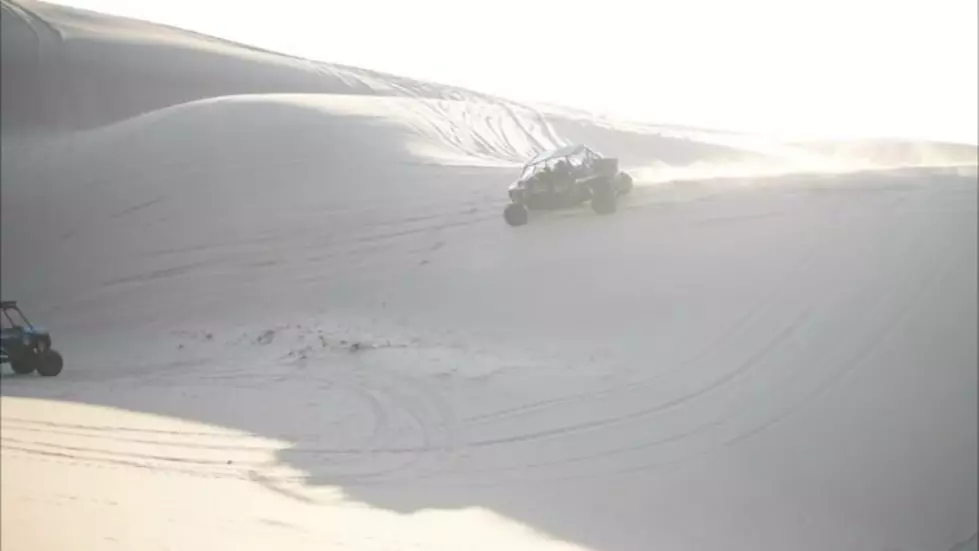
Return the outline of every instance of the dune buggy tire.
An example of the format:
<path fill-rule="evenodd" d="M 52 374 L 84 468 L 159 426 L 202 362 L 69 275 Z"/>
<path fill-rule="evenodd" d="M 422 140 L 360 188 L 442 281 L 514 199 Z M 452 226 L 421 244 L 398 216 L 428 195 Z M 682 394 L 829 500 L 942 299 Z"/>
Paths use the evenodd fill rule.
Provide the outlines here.
<path fill-rule="evenodd" d="M 26 375 L 34 372 L 36 368 L 36 363 L 30 359 L 24 359 L 17 361 L 11 361 L 10 363 L 11 367 L 15 374 L 22 375 Z"/>
<path fill-rule="evenodd" d="M 508 225 L 513 226 L 521 226 L 528 223 L 529 214 L 527 208 L 519 204 L 509 204 L 504 210 L 504 218 Z"/>
<path fill-rule="evenodd" d="M 48 349 L 39 354 L 36 361 L 36 369 L 39 375 L 46 377 L 53 377 L 59 375 L 63 368 L 63 358 L 57 350 Z"/>
<path fill-rule="evenodd" d="M 633 189 L 634 185 L 632 177 L 627 173 L 623 172 L 620 176 L 621 180 L 620 187 L 620 194 L 625 195 L 629 194 Z"/>
<path fill-rule="evenodd" d="M 606 185 L 597 186 L 593 191 L 593 195 L 591 201 L 591 206 L 594 212 L 601 215 L 613 214 L 617 209 L 617 196 L 616 192 L 611 185 Z"/>

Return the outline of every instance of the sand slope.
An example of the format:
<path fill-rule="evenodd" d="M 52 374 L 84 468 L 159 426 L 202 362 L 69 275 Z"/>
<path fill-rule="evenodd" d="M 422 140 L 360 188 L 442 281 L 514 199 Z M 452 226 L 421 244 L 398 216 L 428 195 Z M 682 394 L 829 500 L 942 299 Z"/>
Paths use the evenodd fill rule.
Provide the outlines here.
<path fill-rule="evenodd" d="M 52 330 L 69 363 L 60 378 L 2 377 L 2 549 L 244 549 L 459 550 L 946 550 L 975 538 L 977 489 L 976 149 L 946 144 L 781 144 L 754 137 L 601 119 L 568 109 L 524 105 L 483 94 L 357 69 L 308 62 L 159 26 L 31 2 L 3 3 L 2 289 Z M 584 141 L 621 157 L 642 183 L 614 217 L 596 217 L 588 209 L 542 214 L 517 231 L 502 224 L 506 185 L 526 155 L 570 141 Z"/>

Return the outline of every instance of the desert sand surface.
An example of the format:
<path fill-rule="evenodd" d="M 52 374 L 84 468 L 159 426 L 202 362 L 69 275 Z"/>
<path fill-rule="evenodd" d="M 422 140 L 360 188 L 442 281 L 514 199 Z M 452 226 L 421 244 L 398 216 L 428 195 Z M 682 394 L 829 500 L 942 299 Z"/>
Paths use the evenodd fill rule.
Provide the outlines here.
<path fill-rule="evenodd" d="M 939 551 L 977 549 L 977 150 L 974 146 L 893 140 L 826 143 L 779 143 L 761 137 L 599 118 L 570 109 L 528 105 L 471 91 L 354 68 L 301 60 L 168 27 L 35 2 L 3 0 L 2 292 L 52 333 L 67 366 L 57 378 L 3 374 L 0 401 L 0 546 L 6 551 L 271 549 L 369 551 L 541 550 L 546 551 Z M 533 214 L 529 225 L 511 229 L 502 220 L 507 185 L 533 153 L 575 141 L 619 157 L 638 183 L 613 216 L 597 216 L 587 208 Z"/>

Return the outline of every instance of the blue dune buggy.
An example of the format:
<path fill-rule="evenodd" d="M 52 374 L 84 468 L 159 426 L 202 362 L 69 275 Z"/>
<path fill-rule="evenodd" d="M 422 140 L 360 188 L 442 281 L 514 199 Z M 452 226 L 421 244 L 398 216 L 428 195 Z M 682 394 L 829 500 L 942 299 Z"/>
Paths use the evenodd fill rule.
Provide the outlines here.
<path fill-rule="evenodd" d="M 613 214 L 617 209 L 617 198 L 632 192 L 634 179 L 627 173 L 620 170 L 617 158 L 604 157 L 585 145 L 574 144 L 540 153 L 525 164 L 519 178 L 509 186 L 508 193 L 511 202 L 504 210 L 505 221 L 512 226 L 520 226 L 528 223 L 528 210 L 547 210 L 573 207 L 588 201 L 597 214 Z"/>
<path fill-rule="evenodd" d="M 51 377 L 59 375 L 63 368 L 63 357 L 51 347 L 51 337 L 48 331 L 32 324 L 21 311 L 16 301 L 0 301 L 0 310 L 2 314 L 0 333 L 0 364 L 9 363 L 15 373 L 25 375 L 36 371 L 40 376 Z"/>

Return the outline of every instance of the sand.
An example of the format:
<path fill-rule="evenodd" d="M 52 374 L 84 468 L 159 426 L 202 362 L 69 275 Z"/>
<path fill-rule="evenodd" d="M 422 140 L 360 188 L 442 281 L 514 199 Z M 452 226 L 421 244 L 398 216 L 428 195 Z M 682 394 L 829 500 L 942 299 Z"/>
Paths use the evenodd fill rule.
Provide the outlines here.
<path fill-rule="evenodd" d="M 923 550 L 975 549 L 977 486 L 977 332 L 976 147 L 915 142 L 779 143 L 759 137 L 607 119 L 354 68 L 309 62 L 156 25 L 38 3 L 4 1 L 3 18 L 2 291 L 52 332 L 67 365 L 60 377 L 2 376 L 1 548 L 12 551 L 142 549 L 543 550 Z M 542 149 L 579 141 L 620 159 L 638 182 L 615 216 L 596 216 L 587 208 L 534 214 L 526 227 L 510 228 L 501 219 L 507 188 L 523 159 Z"/>

